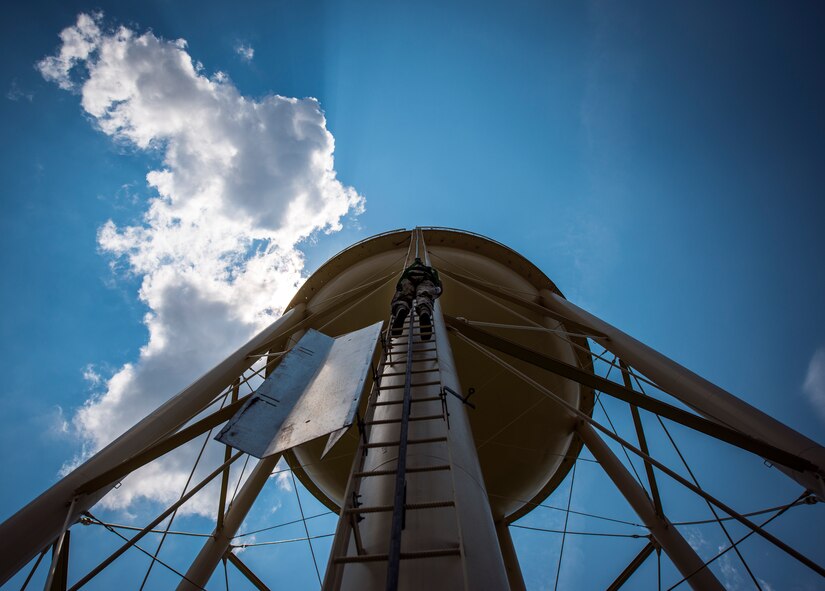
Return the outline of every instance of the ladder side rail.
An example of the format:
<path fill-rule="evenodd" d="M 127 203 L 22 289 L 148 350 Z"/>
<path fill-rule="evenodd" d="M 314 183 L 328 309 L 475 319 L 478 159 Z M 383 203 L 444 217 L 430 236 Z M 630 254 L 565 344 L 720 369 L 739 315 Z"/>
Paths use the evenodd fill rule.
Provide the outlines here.
<path fill-rule="evenodd" d="M 411 407 L 411 388 L 413 355 L 414 321 L 414 311 L 410 310 L 408 321 L 410 326 L 407 341 L 405 381 L 400 428 L 398 455 L 397 459 L 392 521 L 388 555 L 387 574 L 387 583 L 386 587 L 388 591 L 395 591 L 398 586 L 400 570 L 401 546 L 401 537 L 404 519 L 406 488 L 406 458 L 409 418 Z"/>
<path fill-rule="evenodd" d="M 323 591 L 337 591 L 341 587 L 343 576 L 344 568 L 348 562 L 344 561 L 348 554 L 350 538 L 350 531 L 355 537 L 357 524 L 352 521 L 358 519 L 359 515 L 348 513 L 353 500 L 357 500 L 357 496 L 360 489 L 360 477 L 356 475 L 363 470 L 369 447 L 369 425 L 375 413 L 375 405 L 380 394 L 380 387 L 384 369 L 391 354 L 390 349 L 382 334 L 383 348 L 383 354 L 378 367 L 375 372 L 374 380 L 364 413 L 364 433 L 359 439 L 359 443 L 345 491 L 328 564 L 322 587 Z"/>

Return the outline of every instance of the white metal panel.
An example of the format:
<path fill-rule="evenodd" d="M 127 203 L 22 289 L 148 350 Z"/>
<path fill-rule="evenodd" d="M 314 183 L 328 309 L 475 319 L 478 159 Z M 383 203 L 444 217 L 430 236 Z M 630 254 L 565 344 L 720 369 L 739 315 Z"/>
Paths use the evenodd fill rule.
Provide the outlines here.
<path fill-rule="evenodd" d="M 382 321 L 336 338 L 324 363 L 283 424 L 277 437 L 267 450 L 266 455 L 275 454 L 351 425 L 368 376 L 379 339 Z"/>
<path fill-rule="evenodd" d="M 351 425 L 365 384 L 380 335 L 381 322 L 334 339 L 314 330 L 309 330 L 250 399 L 227 424 L 215 439 L 259 458 L 263 458 L 342 429 Z"/>

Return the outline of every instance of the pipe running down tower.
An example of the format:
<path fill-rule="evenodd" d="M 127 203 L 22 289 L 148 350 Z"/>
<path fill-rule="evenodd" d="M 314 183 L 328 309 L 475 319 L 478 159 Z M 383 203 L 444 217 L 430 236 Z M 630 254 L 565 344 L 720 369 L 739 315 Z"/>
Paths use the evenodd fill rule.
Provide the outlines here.
<path fill-rule="evenodd" d="M 618 588 L 654 549 L 663 551 L 694 589 L 722 589 L 714 575 L 663 512 L 654 472 L 668 475 L 816 572 L 825 575 L 821 566 L 657 461 L 649 452 L 638 416 L 640 410 L 658 415 L 767 459 L 819 499 L 823 499 L 824 448 L 566 300 L 546 275 L 518 253 L 483 236 L 439 227 L 386 232 L 355 244 L 332 258 L 304 283 L 280 320 L 0 525 L 1 584 L 42 551 L 56 547 L 49 571 L 49 589 L 80 588 L 131 547 L 129 542 L 88 573 L 73 574 L 68 564 L 69 528 L 123 477 L 189 440 L 227 422 L 220 440 L 241 450 L 226 448 L 225 463 L 168 510 L 166 516 L 213 479 L 223 479 L 215 530 L 181 580 L 180 589 L 203 589 L 220 561 L 228 559 L 259 588 L 264 585 L 232 551 L 231 541 L 282 455 L 305 487 L 339 517 L 323 584 L 325 590 L 525 589 L 507 526 L 544 500 L 566 476 L 585 445 L 650 532 L 650 543 L 610 588 Z M 393 335 L 388 326 L 389 306 L 400 273 L 416 256 L 440 272 L 445 290 L 435 304 L 431 339 L 423 338 L 419 317 L 411 313 L 400 335 Z M 592 417 L 595 390 L 631 404 L 639 443 L 630 443 L 606 429 Z M 227 510 L 225 499 L 229 466 L 249 448 L 238 441 L 260 435 L 253 443 L 260 460 Z M 649 491 L 632 477 L 604 440 L 612 439 L 645 461 Z M 618 355 L 621 383 L 595 374 L 591 341 Z M 689 407 L 692 412 L 643 394 L 632 386 L 639 375 Z M 267 378 L 254 395 L 238 400 L 238 384 L 254 380 L 253 373 Z M 203 411 L 224 394 L 229 404 L 222 410 Z"/>

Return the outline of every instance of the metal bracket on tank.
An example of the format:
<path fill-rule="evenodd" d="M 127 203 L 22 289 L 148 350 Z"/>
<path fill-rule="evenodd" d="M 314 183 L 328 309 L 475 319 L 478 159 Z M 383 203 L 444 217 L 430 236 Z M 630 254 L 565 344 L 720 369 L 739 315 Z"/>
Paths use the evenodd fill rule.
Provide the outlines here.
<path fill-rule="evenodd" d="M 364 504 L 359 501 L 362 495 L 357 493 L 357 491 L 352 491 L 352 498 L 351 496 L 352 504 L 353 509 L 357 509 Z M 355 523 L 365 520 L 365 517 L 359 513 L 355 515 Z"/>
<path fill-rule="evenodd" d="M 366 425 L 364 419 L 360 415 L 360 414 L 357 410 L 355 415 L 357 428 L 359 432 L 361 438 L 364 444 L 363 448 L 363 452 L 366 457 L 368 451 L 366 429 Z"/>
<path fill-rule="evenodd" d="M 446 393 L 444 388 L 442 388 L 439 394 L 441 400 L 442 408 L 442 412 L 447 425 L 448 431 L 450 428 L 450 419 L 449 421 L 450 414 L 446 402 Z"/>
<path fill-rule="evenodd" d="M 475 393 L 475 389 L 471 387 L 468 389 L 468 393 L 466 397 L 462 396 L 447 386 L 442 386 L 442 397 L 444 397 L 444 392 L 449 393 L 457 398 L 464 404 L 475 410 L 477 408 L 473 403 L 469 402 L 469 398 Z"/>

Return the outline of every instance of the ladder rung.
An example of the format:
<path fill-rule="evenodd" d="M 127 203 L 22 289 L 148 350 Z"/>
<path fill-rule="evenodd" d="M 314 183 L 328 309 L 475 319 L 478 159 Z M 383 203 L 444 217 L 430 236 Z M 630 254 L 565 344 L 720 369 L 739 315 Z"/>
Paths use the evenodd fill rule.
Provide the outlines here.
<path fill-rule="evenodd" d="M 438 361 L 438 357 L 427 357 L 429 358 L 413 359 L 412 362 L 413 364 L 423 362 L 434 361 Z M 391 366 L 403 364 L 407 364 L 405 358 L 404 360 L 394 361 L 395 362 L 389 361 L 384 364 L 386 366 Z"/>
<path fill-rule="evenodd" d="M 401 332 L 398 336 L 392 335 L 391 334 L 391 338 L 396 339 L 397 339 L 401 338 L 405 336 L 409 336 L 409 333 L 407 327 L 404 327 Z M 416 327 L 416 330 L 412 331 L 414 335 L 419 334 L 422 332 L 419 327 Z M 434 334 L 433 330 L 430 334 Z"/>
<path fill-rule="evenodd" d="M 407 510 L 421 510 L 443 508 L 454 506 L 456 502 L 449 500 L 443 501 L 435 501 L 420 503 L 408 503 L 403 506 Z M 366 506 L 350 508 L 346 509 L 345 513 L 350 514 L 377 513 L 384 512 L 390 512 L 394 510 L 394 505 L 378 505 L 376 506 Z"/>
<path fill-rule="evenodd" d="M 400 557 L 402 560 L 407 559 L 421 559 L 454 556 L 460 556 L 460 548 L 445 548 L 443 549 L 437 549 L 406 552 L 401 552 Z M 335 558 L 334 562 L 338 564 L 364 562 L 380 562 L 388 560 L 388 554 L 367 554 L 365 555 L 358 555 Z"/>
<path fill-rule="evenodd" d="M 417 398 L 411 399 L 410 403 L 428 402 L 433 401 L 437 401 L 441 400 L 441 396 L 433 396 L 431 397 Z M 373 403 L 373 406 L 383 406 L 401 404 L 405 401 L 402 400 L 395 400 L 391 401 L 378 401 Z"/>
<path fill-rule="evenodd" d="M 419 328 L 417 327 L 421 326 L 419 317 L 416 315 L 414 318 L 415 322 L 413 323 L 414 327 Z M 410 325 L 410 322 L 406 319 L 402 326 L 404 330 L 408 329 Z M 424 326 L 433 326 L 432 322 L 431 324 Z"/>
<path fill-rule="evenodd" d="M 388 345 L 389 348 L 393 348 L 407 345 L 409 341 L 409 335 L 405 333 L 404 335 L 397 337 L 392 337 Z M 423 338 L 423 334 L 415 331 L 412 336 L 414 337 L 413 345 L 435 345 L 437 344 L 433 338 L 425 339 Z M 420 340 L 415 340 L 415 337 L 421 337 Z"/>
<path fill-rule="evenodd" d="M 443 414 L 437 414 L 435 415 L 430 415 L 409 417 L 408 421 L 421 421 L 439 419 L 443 419 L 445 418 Z M 371 425 L 390 424 L 402 422 L 400 418 L 396 419 L 383 419 L 367 421 L 363 424 L 367 425 Z"/>
<path fill-rule="evenodd" d="M 432 437 L 430 438 L 408 439 L 407 442 L 408 445 L 446 442 L 448 437 Z M 391 441 L 387 442 L 378 442 L 365 444 L 364 447 L 369 448 L 391 447 L 400 445 L 400 441 Z"/>
<path fill-rule="evenodd" d="M 448 464 L 441 464 L 443 465 L 438 465 L 422 467 L 407 468 L 405 473 L 414 473 L 438 471 L 450 470 L 451 466 Z M 366 477 L 390 475 L 395 475 L 397 470 L 375 470 L 377 471 L 357 472 L 352 475 L 355 477 Z"/>
<path fill-rule="evenodd" d="M 440 385 L 440 380 L 435 381 L 431 381 L 418 383 L 411 383 L 410 386 L 413 387 L 419 387 L 436 385 Z M 405 387 L 405 384 L 395 384 L 397 385 L 381 386 L 377 388 L 380 391 L 396 389 L 401 389 Z"/>
<path fill-rule="evenodd" d="M 410 370 L 412 375 L 418 374 L 429 373 L 434 373 L 440 370 L 434 369 L 425 369 L 423 370 Z M 405 376 L 407 372 L 396 372 L 394 373 L 386 373 L 379 376 L 381 378 L 392 377 Z"/>
<path fill-rule="evenodd" d="M 416 349 L 414 343 L 414 348 L 412 349 L 413 353 L 418 353 L 438 351 L 436 347 L 432 347 Z M 401 349 L 397 349 L 393 348 L 390 352 L 393 354 L 400 354 L 409 352 L 407 348 Z"/>

